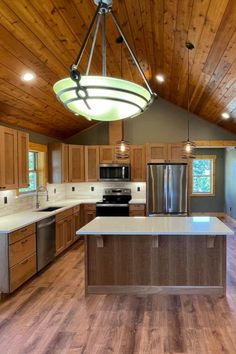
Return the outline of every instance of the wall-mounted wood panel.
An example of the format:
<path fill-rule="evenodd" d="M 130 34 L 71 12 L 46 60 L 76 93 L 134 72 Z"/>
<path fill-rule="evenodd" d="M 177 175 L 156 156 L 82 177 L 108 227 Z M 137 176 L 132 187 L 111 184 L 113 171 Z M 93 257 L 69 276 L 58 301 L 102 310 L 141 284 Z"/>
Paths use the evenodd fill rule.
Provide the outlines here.
<path fill-rule="evenodd" d="M 187 108 L 187 51 L 185 47 L 186 40 L 191 41 L 196 47 L 190 54 L 190 93 L 191 99 L 190 110 L 207 120 L 236 133 L 235 119 L 236 111 L 236 0 L 168 0 L 118 1 L 114 0 L 113 8 L 130 43 L 149 81 L 160 96 L 184 108 Z M 69 75 L 69 66 L 74 62 L 96 8 L 93 0 L 46 0 L 42 2 L 35 0 L 2 0 L 0 8 L 0 43 L 1 47 L 0 58 L 0 122 L 16 126 L 61 139 L 71 136 L 87 128 L 93 124 L 82 117 L 78 117 L 67 111 L 56 99 L 52 89 L 53 83 Z M 108 74 L 141 83 L 142 80 L 124 45 L 122 61 L 121 59 L 121 46 L 115 42 L 118 33 L 111 19 L 107 19 L 107 56 Z M 101 35 L 99 32 L 90 74 L 97 74 L 101 72 Z M 35 81 L 26 83 L 21 82 L 21 74 L 31 69 L 36 75 Z M 79 68 L 84 73 L 89 52 L 88 48 Z M 163 73 L 166 79 L 164 84 L 158 84 L 155 78 L 157 73 Z M 222 110 L 231 113 L 231 119 L 227 121 L 221 119 Z M 91 46 L 91 39 L 87 45 Z"/>

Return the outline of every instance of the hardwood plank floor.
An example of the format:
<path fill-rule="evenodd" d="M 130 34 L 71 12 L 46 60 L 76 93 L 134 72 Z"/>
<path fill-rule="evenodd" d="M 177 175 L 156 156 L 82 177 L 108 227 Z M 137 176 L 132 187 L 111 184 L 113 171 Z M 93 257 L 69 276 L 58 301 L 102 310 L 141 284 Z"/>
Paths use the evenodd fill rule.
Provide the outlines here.
<path fill-rule="evenodd" d="M 172 354 L 176 353 L 189 354 L 218 354 L 223 353 L 236 354 L 236 230 L 235 236 L 228 239 L 228 281 L 227 296 L 221 298 L 209 296 L 158 296 L 154 295 L 138 296 L 91 295 L 84 298 L 84 255 L 82 242 L 76 245 L 43 272 L 35 277 L 0 305 L 0 354 L 64 354 L 113 354 Z"/>

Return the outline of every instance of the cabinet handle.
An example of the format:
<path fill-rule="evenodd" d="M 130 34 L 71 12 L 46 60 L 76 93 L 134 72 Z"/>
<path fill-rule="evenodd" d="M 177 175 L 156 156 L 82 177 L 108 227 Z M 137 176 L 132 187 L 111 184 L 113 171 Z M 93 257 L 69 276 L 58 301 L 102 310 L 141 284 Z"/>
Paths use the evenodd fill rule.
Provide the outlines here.
<path fill-rule="evenodd" d="M 27 263 L 28 263 L 29 260 L 27 259 L 21 263 L 23 265 Z"/>
<path fill-rule="evenodd" d="M 24 239 L 21 243 L 22 245 L 28 242 L 27 238 L 25 241 Z"/>
<path fill-rule="evenodd" d="M 24 232 L 27 231 L 27 228 L 24 228 L 23 230 L 22 228 L 20 232 Z"/>

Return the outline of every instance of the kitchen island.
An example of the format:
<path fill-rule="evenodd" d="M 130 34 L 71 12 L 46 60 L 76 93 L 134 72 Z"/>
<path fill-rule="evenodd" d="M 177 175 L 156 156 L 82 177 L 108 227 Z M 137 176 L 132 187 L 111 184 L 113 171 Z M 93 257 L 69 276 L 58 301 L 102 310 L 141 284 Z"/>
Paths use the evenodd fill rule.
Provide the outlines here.
<path fill-rule="evenodd" d="M 225 224 L 215 217 L 98 217 L 77 231 L 77 235 L 85 235 L 85 289 L 87 294 L 152 294 L 156 293 L 167 294 L 207 294 L 224 295 L 226 290 L 226 237 L 234 234 Z"/>

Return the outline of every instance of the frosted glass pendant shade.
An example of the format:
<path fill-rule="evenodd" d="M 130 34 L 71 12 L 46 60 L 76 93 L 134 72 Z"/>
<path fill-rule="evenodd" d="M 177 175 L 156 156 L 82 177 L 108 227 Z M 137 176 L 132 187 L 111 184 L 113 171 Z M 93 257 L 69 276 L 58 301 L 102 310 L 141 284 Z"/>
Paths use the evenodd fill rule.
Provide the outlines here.
<path fill-rule="evenodd" d="M 81 115 L 85 117 L 89 120 L 106 121 L 113 121 L 133 117 L 143 112 L 152 102 L 154 98 L 149 92 L 148 90 L 141 86 L 132 82 L 111 77 L 101 76 L 81 76 L 79 83 L 79 85 L 69 77 L 61 80 L 54 84 L 53 89 L 57 96 L 58 100 L 62 102 L 67 109 L 78 115 Z"/>

